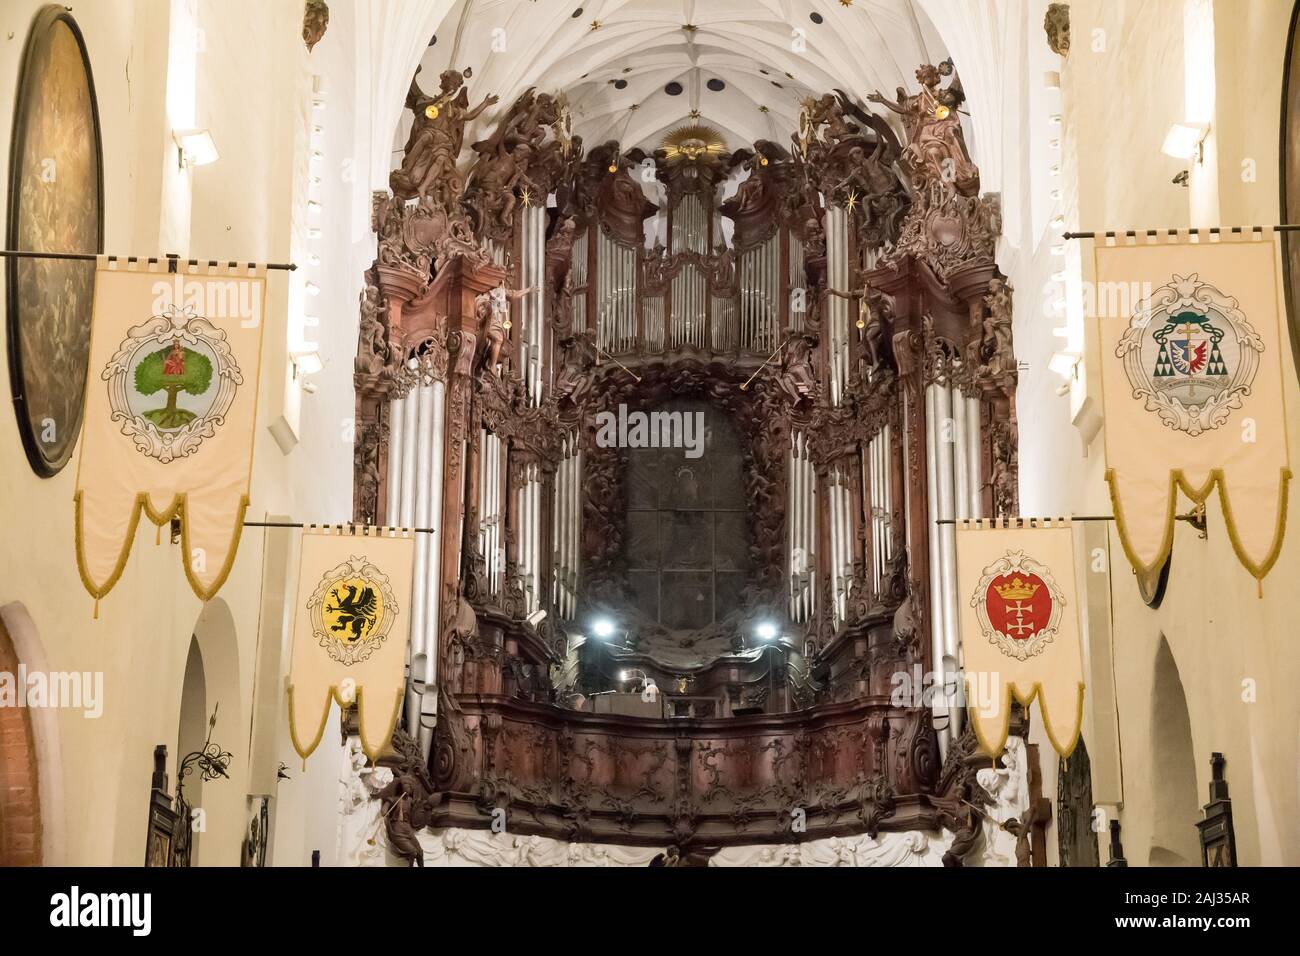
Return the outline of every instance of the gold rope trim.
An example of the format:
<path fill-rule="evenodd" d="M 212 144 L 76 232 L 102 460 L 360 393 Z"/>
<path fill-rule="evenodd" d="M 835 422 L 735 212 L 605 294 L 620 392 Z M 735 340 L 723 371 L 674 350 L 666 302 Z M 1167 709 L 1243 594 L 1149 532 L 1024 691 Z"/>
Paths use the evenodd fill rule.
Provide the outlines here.
<path fill-rule="evenodd" d="M 1289 482 L 1293 475 L 1289 466 L 1279 468 L 1280 486 L 1277 517 L 1272 545 L 1263 561 L 1256 564 L 1247 553 L 1238 533 L 1224 473 L 1220 468 L 1211 469 L 1204 485 L 1199 489 L 1192 486 L 1181 469 L 1170 470 L 1164 535 L 1157 557 L 1152 564 L 1146 565 L 1136 553 L 1131 543 L 1114 468 L 1108 468 L 1105 475 L 1122 547 L 1131 565 L 1142 574 L 1155 574 L 1168 559 L 1172 549 L 1177 502 L 1176 491 L 1180 488 L 1194 504 L 1205 505 L 1217 484 L 1224 519 L 1231 545 L 1238 559 L 1257 581 L 1261 582 L 1279 558 L 1284 538 L 1289 495 Z"/>
<path fill-rule="evenodd" d="M 1014 681 L 1009 681 L 1003 702 L 1000 737 L 995 747 L 985 739 L 980 729 L 981 723 L 968 713 L 967 718 L 971 723 L 974 733 L 983 750 L 994 759 L 1004 751 L 1009 732 L 1012 699 L 1019 701 L 1027 712 L 1034 698 L 1041 698 L 1043 693 L 1042 682 L 1034 682 L 1032 689 L 1025 697 L 1020 694 Z M 1047 736 L 1055 751 L 1062 757 L 1069 757 L 1077 746 L 1082 730 L 1085 690 L 1085 682 L 1079 681 L 1077 687 L 1077 704 L 1074 734 L 1066 748 L 1062 746 L 1052 725 L 1048 710 L 1039 699 L 1039 709 Z"/>
<path fill-rule="evenodd" d="M 294 699 L 295 685 L 290 684 L 287 691 L 291 740 L 295 750 L 304 761 L 317 749 L 323 737 L 331 710 L 330 703 L 336 701 L 339 705 L 341 714 L 349 705 L 340 695 L 337 684 L 331 684 L 326 690 L 324 704 L 316 731 L 309 744 L 304 747 L 300 744 L 294 717 Z M 377 762 L 384 750 L 389 745 L 397 725 L 405 692 L 405 687 L 399 687 L 394 695 L 394 703 L 385 734 L 373 750 L 369 747 L 365 721 L 365 709 L 361 706 L 365 687 L 357 686 L 355 694 L 355 702 L 358 714 L 360 739 L 363 750 L 372 763 Z"/>
<path fill-rule="evenodd" d="M 86 560 L 83 536 L 83 489 L 78 488 L 74 495 L 75 517 L 75 541 L 78 570 L 83 584 L 96 602 L 106 597 L 122 575 L 131 553 L 142 513 L 159 528 L 177 517 L 181 521 L 183 564 L 186 577 L 195 595 L 205 603 L 213 598 L 224 584 L 233 567 L 242 535 L 244 519 L 250 503 L 248 493 L 240 495 L 235 524 L 224 563 L 209 588 L 205 588 L 198 580 L 193 570 L 187 517 L 188 492 L 176 493 L 166 510 L 156 511 L 150 506 L 148 492 L 139 492 L 135 497 L 128 520 L 128 527 L 113 570 L 103 585 L 98 585 L 91 579 Z"/>

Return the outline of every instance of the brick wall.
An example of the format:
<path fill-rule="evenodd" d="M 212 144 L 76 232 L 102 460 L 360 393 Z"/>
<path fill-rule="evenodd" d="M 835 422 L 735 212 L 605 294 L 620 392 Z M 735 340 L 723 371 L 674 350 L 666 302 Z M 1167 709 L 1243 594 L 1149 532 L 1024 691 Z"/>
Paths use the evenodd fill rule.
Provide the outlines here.
<path fill-rule="evenodd" d="M 0 706 L 0 866 L 37 866 L 41 864 L 41 849 L 42 839 L 36 757 L 29 710 L 17 707 Z M 7 634 L 0 627 L 0 672 L 17 676 L 17 656 Z"/>

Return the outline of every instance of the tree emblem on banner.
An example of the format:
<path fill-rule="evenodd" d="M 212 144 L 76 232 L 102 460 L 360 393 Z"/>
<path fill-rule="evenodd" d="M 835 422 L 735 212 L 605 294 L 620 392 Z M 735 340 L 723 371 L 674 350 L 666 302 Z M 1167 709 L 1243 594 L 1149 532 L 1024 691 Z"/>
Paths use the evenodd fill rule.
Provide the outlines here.
<path fill-rule="evenodd" d="M 1066 600 L 1047 567 L 1020 551 L 1007 551 L 1004 556 L 985 567 L 970 602 L 985 638 L 1005 655 L 1021 661 L 1040 654 L 1057 635 Z"/>
<path fill-rule="evenodd" d="M 229 346 L 226 333 L 187 306 L 183 310 L 171 305 L 165 312 L 131 328 L 100 376 L 107 381 L 112 421 L 123 423 L 121 433 L 133 440 L 138 451 L 165 464 L 192 454 L 223 424 L 243 378 Z"/>
<path fill-rule="evenodd" d="M 346 561 L 326 572 L 305 605 L 309 613 L 315 638 L 332 660 L 348 665 L 365 661 L 386 639 L 399 610 L 389 578 L 365 557 L 352 556 Z"/>
<path fill-rule="evenodd" d="M 1239 300 L 1226 296 L 1215 286 L 1199 281 L 1198 275 L 1176 276 L 1139 304 L 1116 348 L 1116 356 L 1121 358 L 1135 398 L 1144 400 L 1146 410 L 1155 412 L 1163 423 L 1192 437 L 1222 425 L 1250 392 L 1265 344 L 1237 305 Z"/>

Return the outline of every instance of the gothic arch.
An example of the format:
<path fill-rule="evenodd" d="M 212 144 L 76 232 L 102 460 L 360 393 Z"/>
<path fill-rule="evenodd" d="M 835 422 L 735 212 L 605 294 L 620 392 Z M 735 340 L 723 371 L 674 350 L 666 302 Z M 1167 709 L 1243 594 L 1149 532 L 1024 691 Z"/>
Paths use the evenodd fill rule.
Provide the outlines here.
<path fill-rule="evenodd" d="M 52 708 L 35 709 L 0 706 L 0 866 L 35 865 L 56 865 L 62 860 L 61 789 L 61 766 L 58 749 L 58 713 Z M 30 671 L 48 671 L 44 651 L 34 624 L 23 603 L 15 602 L 0 607 L 0 673 L 14 674 L 15 692 L 22 693 L 22 687 L 17 685 L 17 672 L 20 661 Z"/>
<path fill-rule="evenodd" d="M 1177 665 L 1166 638 L 1162 635 L 1156 654 L 1153 672 L 1150 753 L 1148 763 L 1152 785 L 1152 829 L 1148 863 L 1152 865 L 1192 866 L 1199 860 L 1199 842 L 1195 824 L 1199 816 L 1198 795 L 1193 741 L 1185 694 Z"/>

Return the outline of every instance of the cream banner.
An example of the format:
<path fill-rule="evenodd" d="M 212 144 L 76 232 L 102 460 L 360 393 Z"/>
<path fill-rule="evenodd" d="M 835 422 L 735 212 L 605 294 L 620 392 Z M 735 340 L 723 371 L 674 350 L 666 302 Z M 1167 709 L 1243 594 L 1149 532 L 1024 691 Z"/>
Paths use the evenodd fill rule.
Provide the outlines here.
<path fill-rule="evenodd" d="M 1036 696 L 1047 734 L 1057 752 L 1066 757 L 1075 749 L 1081 726 L 1084 691 L 1072 527 L 1066 519 L 999 519 L 959 522 L 956 535 L 960 632 L 967 694 L 967 710 L 982 748 L 993 757 L 1001 752 L 1007 739 L 1012 696 L 1027 707 Z"/>
<path fill-rule="evenodd" d="M 85 418 L 75 496 L 77 558 L 82 580 L 97 603 L 119 579 L 130 553 L 141 512 L 158 526 L 180 517 L 185 568 L 192 590 L 205 601 L 223 585 L 235 557 L 247 503 L 258 387 L 265 287 L 264 268 L 250 265 L 179 266 L 179 271 L 100 257 L 97 268 Z"/>
<path fill-rule="evenodd" d="M 1260 581 L 1275 563 L 1283 538 L 1290 471 L 1281 379 L 1279 256 L 1275 236 L 1270 232 L 1232 237 L 1180 237 L 1095 246 L 1096 308 L 1100 336 L 1108 480 L 1120 538 L 1130 562 L 1142 575 L 1158 573 L 1172 546 L 1178 487 L 1192 500 L 1202 504 L 1217 486 L 1230 541 L 1241 563 Z"/>
<path fill-rule="evenodd" d="M 318 745 L 324 732 L 332 700 L 358 707 L 361 747 L 372 760 L 377 759 L 392 737 L 404 695 L 404 671 L 409 628 L 414 542 L 411 530 L 349 526 L 307 527 L 302 538 L 288 701 L 291 737 L 295 748 L 305 761 Z"/>

